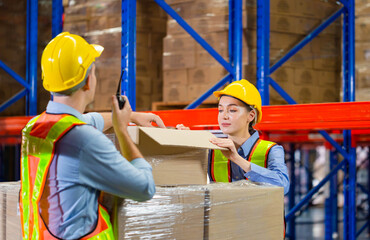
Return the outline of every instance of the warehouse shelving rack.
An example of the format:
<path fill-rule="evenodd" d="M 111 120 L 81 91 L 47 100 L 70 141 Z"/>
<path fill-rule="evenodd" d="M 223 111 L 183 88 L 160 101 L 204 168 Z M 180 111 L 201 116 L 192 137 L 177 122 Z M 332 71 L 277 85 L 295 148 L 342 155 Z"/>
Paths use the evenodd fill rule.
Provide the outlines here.
<path fill-rule="evenodd" d="M 26 75 L 25 80 L 2 61 L 0 59 L 0 67 L 13 78 L 24 87 L 24 88 L 8 100 L 0 105 L 0 112 L 11 106 L 11 105 L 26 96 L 26 108 L 25 115 L 31 116 L 37 114 L 37 84 L 38 54 L 38 0 L 27 0 L 27 27 L 26 50 Z M 62 31 L 62 13 L 63 9 L 62 0 L 52 0 L 52 35 L 53 37 Z"/>
<path fill-rule="evenodd" d="M 262 137 L 276 136 L 275 141 L 295 142 L 300 141 L 312 141 L 308 135 L 313 132 L 319 132 L 324 137 L 319 141 L 331 143 L 336 151 L 342 154 L 345 160 L 337 164 L 335 151 L 331 154 L 331 172 L 297 204 L 293 205 L 294 191 L 290 195 L 290 211 L 286 216 L 290 229 L 289 236 L 291 240 L 295 238 L 294 230 L 295 226 L 294 216 L 300 208 L 306 204 L 316 191 L 328 181 L 335 182 L 334 176 L 341 169 L 345 172 L 344 191 L 345 200 L 344 215 L 344 231 L 343 235 L 344 239 L 355 239 L 359 232 L 365 229 L 368 223 L 356 233 L 356 159 L 354 147 L 358 141 L 370 142 L 370 102 L 354 102 L 354 26 L 354 0 L 341 0 L 342 5 L 340 9 L 331 16 L 298 44 L 284 57 L 271 67 L 269 61 L 269 0 L 257 0 L 257 49 L 257 85 L 263 100 L 264 121 L 257 125 L 258 129 L 270 134 Z M 297 103 L 269 76 L 295 53 L 316 36 L 327 26 L 340 16 L 343 16 L 343 101 L 349 103 L 338 103 L 293 105 L 281 106 L 269 106 L 269 88 L 270 84 L 290 104 Z M 229 62 L 226 61 L 203 39 L 163 0 L 154 0 L 174 19 L 229 72 L 224 78 L 198 99 L 189 105 L 186 110 L 158 111 L 157 114 L 170 126 L 181 122 L 193 128 L 209 129 L 217 128 L 217 109 L 194 109 L 215 90 L 230 81 L 240 79 L 242 75 L 241 63 L 242 55 L 242 0 L 229 0 Z M 26 88 L 11 99 L 0 106 L 1 111 L 19 99 L 26 95 L 27 108 L 26 115 L 36 115 L 37 53 L 37 0 L 28 0 L 27 45 L 27 65 L 26 82 L 0 61 L 0 66 L 4 69 Z M 124 79 L 122 83 L 122 93 L 128 96 L 133 108 L 135 108 L 135 80 L 136 0 L 122 0 L 122 62 L 121 67 L 126 70 Z M 20 144 L 20 131 L 31 117 L 9 117 L 0 119 L 0 143 L 15 144 Z M 62 0 L 53 0 L 53 13 L 52 28 L 53 36 L 61 32 Z M 326 222 L 327 239 L 331 239 L 337 219 Z M 329 134 L 338 131 L 343 134 L 343 146 L 336 142 Z M 331 184 L 331 193 L 328 202 L 332 204 L 336 203 L 336 193 L 335 184 Z M 330 216 L 328 211 L 326 218 Z"/>

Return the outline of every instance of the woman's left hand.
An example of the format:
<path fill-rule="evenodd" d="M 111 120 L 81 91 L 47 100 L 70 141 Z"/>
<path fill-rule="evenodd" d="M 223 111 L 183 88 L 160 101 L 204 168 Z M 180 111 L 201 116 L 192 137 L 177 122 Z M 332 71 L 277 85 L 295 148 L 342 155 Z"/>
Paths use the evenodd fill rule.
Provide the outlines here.
<path fill-rule="evenodd" d="M 222 154 L 228 159 L 232 161 L 236 164 L 240 166 L 245 172 L 249 172 L 251 169 L 251 164 L 247 160 L 240 156 L 236 149 L 234 142 L 230 139 L 220 138 L 214 138 L 210 139 L 210 142 L 220 147 L 226 148 L 229 150 L 221 150 Z"/>
<path fill-rule="evenodd" d="M 234 142 L 230 139 L 222 138 L 214 138 L 210 139 L 210 142 L 220 147 L 226 148 L 229 150 L 221 150 L 222 154 L 227 158 L 234 162 L 236 161 L 237 157 L 239 155 L 235 147 L 235 146 Z"/>

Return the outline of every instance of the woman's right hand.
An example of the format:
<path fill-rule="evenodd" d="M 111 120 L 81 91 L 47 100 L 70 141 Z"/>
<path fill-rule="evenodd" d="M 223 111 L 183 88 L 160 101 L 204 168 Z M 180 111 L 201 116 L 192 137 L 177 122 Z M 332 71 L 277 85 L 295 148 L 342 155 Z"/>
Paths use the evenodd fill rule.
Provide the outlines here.
<path fill-rule="evenodd" d="M 176 127 L 177 130 L 190 130 L 190 128 L 185 126 L 182 124 L 177 124 Z"/>

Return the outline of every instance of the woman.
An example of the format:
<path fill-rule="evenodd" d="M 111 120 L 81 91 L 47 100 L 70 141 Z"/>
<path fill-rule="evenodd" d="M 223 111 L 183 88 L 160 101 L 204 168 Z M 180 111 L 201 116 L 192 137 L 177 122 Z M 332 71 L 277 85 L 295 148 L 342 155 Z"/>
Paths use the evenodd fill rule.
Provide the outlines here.
<path fill-rule="evenodd" d="M 256 123 L 260 122 L 262 118 L 261 103 L 261 97 L 257 89 L 248 80 L 242 80 L 233 82 L 220 91 L 213 92 L 219 100 L 218 111 L 218 121 L 221 131 L 229 137 L 227 138 L 214 138 L 210 140 L 213 144 L 229 149 L 224 151 L 215 150 L 210 153 L 208 173 L 211 181 L 218 182 L 228 182 L 248 179 L 254 182 L 262 182 L 284 187 L 284 194 L 287 194 L 289 190 L 289 179 L 286 165 L 284 159 L 284 151 L 283 147 L 275 143 L 259 139 L 259 133 L 252 128 Z"/>

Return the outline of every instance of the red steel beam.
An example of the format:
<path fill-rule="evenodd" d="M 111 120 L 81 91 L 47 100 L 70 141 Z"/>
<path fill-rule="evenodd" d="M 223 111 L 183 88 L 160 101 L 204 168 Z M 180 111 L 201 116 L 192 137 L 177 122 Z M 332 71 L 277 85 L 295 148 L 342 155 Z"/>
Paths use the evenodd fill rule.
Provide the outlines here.
<path fill-rule="evenodd" d="M 266 106 L 262 107 L 263 111 L 263 115 L 262 122 L 256 125 L 259 130 L 271 132 L 310 130 L 308 131 L 327 130 L 360 129 L 370 129 L 370 102 L 353 102 L 351 103 L 333 103 L 311 104 L 284 105 L 280 106 Z M 180 123 L 195 129 L 203 128 L 207 129 L 218 128 L 217 117 L 218 111 L 214 108 L 212 109 L 176 110 L 157 111 L 153 112 L 161 117 L 167 126 L 175 126 Z M 32 117 L 4 117 L 0 118 L 0 136 L 16 136 L 21 134 L 21 130 Z"/>

